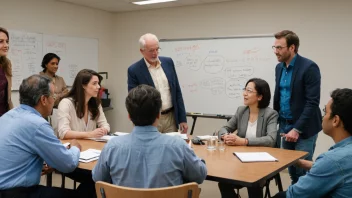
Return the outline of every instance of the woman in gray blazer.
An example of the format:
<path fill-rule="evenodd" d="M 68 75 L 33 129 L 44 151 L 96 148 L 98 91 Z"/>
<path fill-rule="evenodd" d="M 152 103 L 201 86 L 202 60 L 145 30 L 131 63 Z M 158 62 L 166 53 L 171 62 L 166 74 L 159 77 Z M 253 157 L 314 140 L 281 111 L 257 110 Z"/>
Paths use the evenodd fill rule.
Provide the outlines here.
<path fill-rule="evenodd" d="M 218 134 L 220 139 L 224 141 L 226 145 L 235 146 L 261 146 L 274 147 L 276 142 L 278 113 L 270 107 L 268 107 L 271 99 L 270 87 L 266 81 L 258 78 L 253 78 L 247 81 L 245 88 L 243 90 L 244 104 L 245 106 L 238 107 L 236 114 L 230 119 L 226 125 L 221 128 Z M 242 187 L 229 184 L 219 183 L 219 187 L 222 197 L 222 198 L 233 197 L 237 196 L 233 189 Z M 248 188 L 248 193 L 249 197 L 256 197 L 256 193 L 262 188 Z M 235 132 L 237 129 L 237 135 Z"/>

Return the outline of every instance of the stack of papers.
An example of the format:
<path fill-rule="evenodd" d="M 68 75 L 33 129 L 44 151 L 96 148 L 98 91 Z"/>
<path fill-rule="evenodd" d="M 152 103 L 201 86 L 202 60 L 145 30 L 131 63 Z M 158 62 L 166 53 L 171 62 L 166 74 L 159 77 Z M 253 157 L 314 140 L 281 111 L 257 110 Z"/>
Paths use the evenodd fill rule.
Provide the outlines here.
<path fill-rule="evenodd" d="M 106 142 L 115 137 L 116 136 L 112 136 L 107 135 L 103 136 L 99 138 L 86 138 L 88 139 L 101 142 Z"/>
<path fill-rule="evenodd" d="M 182 134 L 179 132 L 171 132 L 167 133 L 164 134 L 171 136 L 176 136 L 181 138 L 185 140 L 188 140 L 188 138 L 187 134 Z"/>
<path fill-rule="evenodd" d="M 88 150 L 81 152 L 80 155 L 79 161 L 85 163 L 87 163 L 93 161 L 98 160 L 99 156 L 100 156 L 101 150 L 92 149 L 88 149 Z"/>
<path fill-rule="evenodd" d="M 241 162 L 272 162 L 279 161 L 267 152 L 234 152 L 234 155 L 238 157 L 239 158 Z"/>

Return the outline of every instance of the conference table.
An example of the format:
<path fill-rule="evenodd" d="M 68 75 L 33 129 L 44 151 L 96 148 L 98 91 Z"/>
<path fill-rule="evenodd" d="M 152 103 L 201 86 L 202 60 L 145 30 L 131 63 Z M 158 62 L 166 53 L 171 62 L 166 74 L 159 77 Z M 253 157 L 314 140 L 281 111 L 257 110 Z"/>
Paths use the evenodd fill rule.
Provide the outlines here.
<path fill-rule="evenodd" d="M 245 187 L 263 187 L 266 181 L 296 162 L 299 159 L 303 158 L 309 154 L 307 152 L 265 147 L 233 146 L 226 146 L 224 151 L 217 150 L 211 151 L 207 150 L 205 145 L 196 145 L 192 144 L 192 147 L 197 156 L 205 160 L 208 172 L 206 179 L 209 180 L 219 182 L 224 182 L 239 185 Z M 233 155 L 233 152 L 266 152 L 270 154 L 278 160 L 277 162 L 260 162 L 242 163 L 237 157 Z M 82 151 L 89 149 L 95 149 L 102 150 L 105 144 L 104 142 L 98 142 L 90 140 L 78 140 L 82 147 Z M 86 170 L 92 170 L 97 162 L 97 161 L 86 163 L 81 163 L 80 161 L 78 168 Z M 69 141 L 61 140 L 64 143 Z"/>

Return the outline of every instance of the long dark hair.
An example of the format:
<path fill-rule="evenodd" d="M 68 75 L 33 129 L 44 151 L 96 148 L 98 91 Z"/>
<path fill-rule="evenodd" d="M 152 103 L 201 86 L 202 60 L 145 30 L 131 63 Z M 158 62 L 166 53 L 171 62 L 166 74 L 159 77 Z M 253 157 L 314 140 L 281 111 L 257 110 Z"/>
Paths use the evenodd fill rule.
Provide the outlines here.
<path fill-rule="evenodd" d="M 103 77 L 98 74 L 98 73 L 92 70 L 88 69 L 82 69 L 77 75 L 74 81 L 72 88 L 69 92 L 65 97 L 71 97 L 75 106 L 76 110 L 77 117 L 81 118 L 80 119 L 84 117 L 85 109 L 85 93 L 83 87 L 83 85 L 87 85 L 90 81 L 93 76 L 97 76 L 99 79 L 99 86 Z M 92 114 L 92 118 L 90 119 L 94 120 L 99 117 L 100 113 L 99 110 L 99 106 L 101 103 L 99 97 L 91 97 L 89 101 L 88 102 L 88 109 Z"/>
<path fill-rule="evenodd" d="M 5 56 L 1 56 L 0 59 L 0 66 L 8 76 L 12 76 L 11 65 L 11 63 L 9 59 Z M 9 35 L 8 31 L 4 28 L 0 27 L 0 32 L 4 32 L 2 33 L 6 34 L 6 35 L 9 40 Z"/>

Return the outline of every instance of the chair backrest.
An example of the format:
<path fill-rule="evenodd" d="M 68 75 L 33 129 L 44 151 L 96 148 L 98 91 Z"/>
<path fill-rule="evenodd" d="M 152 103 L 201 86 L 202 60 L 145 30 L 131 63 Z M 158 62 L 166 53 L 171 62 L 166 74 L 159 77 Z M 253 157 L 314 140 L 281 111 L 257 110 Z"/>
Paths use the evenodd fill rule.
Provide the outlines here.
<path fill-rule="evenodd" d="M 198 187 L 198 184 L 194 182 L 176 186 L 161 188 L 133 188 L 117 186 L 109 183 L 99 181 L 95 183 L 96 189 L 96 193 L 98 198 L 199 198 L 200 191 Z"/>

